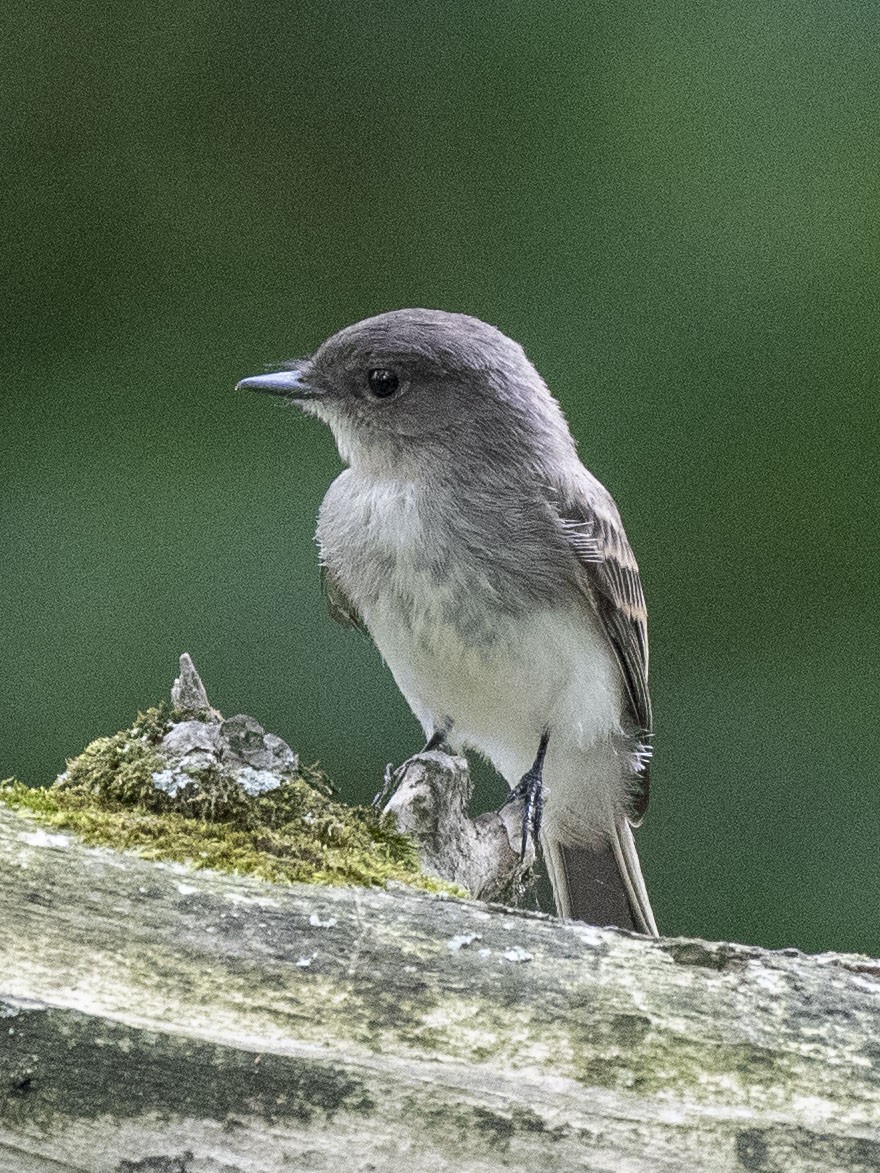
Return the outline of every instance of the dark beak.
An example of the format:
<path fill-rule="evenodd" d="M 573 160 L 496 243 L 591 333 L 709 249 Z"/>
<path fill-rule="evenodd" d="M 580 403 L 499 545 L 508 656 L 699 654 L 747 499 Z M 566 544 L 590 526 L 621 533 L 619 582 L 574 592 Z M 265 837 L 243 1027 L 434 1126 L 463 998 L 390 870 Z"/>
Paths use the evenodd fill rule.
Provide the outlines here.
<path fill-rule="evenodd" d="M 244 378 L 238 382 L 235 389 L 264 393 L 281 397 L 295 401 L 305 401 L 317 398 L 323 393 L 311 386 L 304 380 L 302 372 L 297 368 Z"/>

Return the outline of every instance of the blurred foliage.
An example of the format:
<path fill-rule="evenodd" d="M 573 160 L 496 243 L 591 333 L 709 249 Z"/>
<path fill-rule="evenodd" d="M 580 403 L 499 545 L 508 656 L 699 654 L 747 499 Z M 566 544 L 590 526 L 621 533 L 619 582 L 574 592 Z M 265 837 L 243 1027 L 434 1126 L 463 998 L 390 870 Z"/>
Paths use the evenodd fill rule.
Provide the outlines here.
<path fill-rule="evenodd" d="M 413 303 L 477 313 L 521 341 L 567 410 L 586 462 L 616 493 L 642 567 L 651 610 L 657 756 L 653 805 L 638 843 L 663 929 L 770 944 L 880 951 L 880 795 L 877 788 L 877 415 L 879 18 L 870 3 L 610 4 L 261 3 L 25 4 L 10 0 L 2 48 L 3 387 L 2 771 L 45 784 L 82 745 L 168 690 L 181 651 L 191 652 L 220 708 L 250 712 L 326 769 L 352 801 L 370 797 L 388 760 L 402 760 L 420 741 L 415 723 L 369 644 L 324 619 L 311 540 L 317 503 L 339 465 L 330 437 L 314 423 L 231 392 L 236 378 L 313 347 L 339 326 L 380 310 Z M 501 794 L 487 779 L 485 804 Z"/>

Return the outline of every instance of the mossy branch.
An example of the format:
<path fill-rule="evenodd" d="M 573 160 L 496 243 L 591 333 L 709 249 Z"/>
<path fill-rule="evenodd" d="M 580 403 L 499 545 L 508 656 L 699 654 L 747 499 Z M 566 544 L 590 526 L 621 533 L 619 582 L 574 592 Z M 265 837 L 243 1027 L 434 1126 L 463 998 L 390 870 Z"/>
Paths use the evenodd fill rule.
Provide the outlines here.
<path fill-rule="evenodd" d="M 0 796 L 0 1018 L 0 1173 L 281 1173 L 292 1168 L 488 1173 L 499 1169 L 612 1170 L 616 1173 L 824 1173 L 880 1170 L 880 962 L 845 956 L 810 957 L 700 941 L 652 940 L 427 892 L 444 884 L 421 871 L 413 844 L 385 817 L 340 806 L 290 748 L 246 716 L 223 721 L 186 668 L 174 691 L 173 708 L 151 710 L 121 734 L 94 742 L 50 790 L 31 791 L 10 782 Z M 519 868 L 515 812 L 465 828 L 466 851 L 451 854 L 450 830 L 467 818 L 464 780 L 444 822 L 454 760 L 427 754 L 406 765 L 393 806 L 421 837 L 423 862 L 473 890 L 491 891 L 495 866 Z"/>
<path fill-rule="evenodd" d="M 415 840 L 401 831 L 393 815 L 337 802 L 327 779 L 315 767 L 302 766 L 298 756 L 282 739 L 266 731 L 253 717 L 239 715 L 226 719 L 212 706 L 189 656 L 185 654 L 168 703 L 141 712 L 129 728 L 91 742 L 49 789 L 33 789 L 11 779 L 0 784 L 0 800 L 10 807 L 27 811 L 52 827 L 74 831 L 88 844 L 137 851 L 145 857 L 257 876 L 265 880 L 372 885 L 397 881 L 427 890 L 464 894 L 462 886 L 423 869 Z"/>

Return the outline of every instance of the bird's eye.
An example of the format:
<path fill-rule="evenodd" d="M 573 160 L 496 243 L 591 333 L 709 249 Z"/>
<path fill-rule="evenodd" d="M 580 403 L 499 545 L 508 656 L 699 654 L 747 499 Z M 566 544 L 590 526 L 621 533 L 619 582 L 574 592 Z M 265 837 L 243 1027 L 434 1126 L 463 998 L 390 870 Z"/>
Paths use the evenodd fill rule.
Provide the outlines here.
<path fill-rule="evenodd" d="M 381 398 L 392 396 L 399 386 L 399 378 L 392 370 L 381 368 L 369 370 L 367 378 L 370 391 L 375 396 Z"/>

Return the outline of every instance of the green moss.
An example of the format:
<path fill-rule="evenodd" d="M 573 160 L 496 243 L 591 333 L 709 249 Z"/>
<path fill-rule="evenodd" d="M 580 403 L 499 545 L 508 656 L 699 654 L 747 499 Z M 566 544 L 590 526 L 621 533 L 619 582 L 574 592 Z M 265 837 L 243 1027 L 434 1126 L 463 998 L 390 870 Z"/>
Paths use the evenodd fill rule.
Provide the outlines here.
<path fill-rule="evenodd" d="M 168 707 L 161 706 L 140 714 L 130 729 L 92 741 L 50 788 L 30 788 L 12 778 L 0 783 L 0 803 L 29 813 L 45 824 L 75 832 L 88 844 L 135 851 L 146 858 L 184 862 L 192 866 L 258 876 L 264 880 L 332 884 L 383 885 L 392 880 L 430 891 L 464 895 L 460 889 L 422 873 L 414 842 L 398 832 L 392 816 L 381 816 L 369 808 L 347 806 L 335 800 L 326 778 L 314 768 L 304 768 L 284 779 L 279 787 L 253 797 L 244 792 L 232 776 L 215 767 L 192 774 L 192 781 L 173 796 L 154 786 L 153 774 L 168 767 L 156 749 L 176 716 Z"/>
<path fill-rule="evenodd" d="M 89 796 L 97 805 L 130 806 L 142 805 L 153 811 L 168 810 L 168 805 L 161 802 L 166 797 L 153 783 L 152 774 L 164 767 L 155 749 L 172 724 L 175 714 L 164 704 L 140 714 L 132 726 L 109 737 L 99 738 L 89 744 L 78 757 L 68 761 L 66 770 L 52 788 L 52 792 L 63 791 L 66 796 Z"/>

